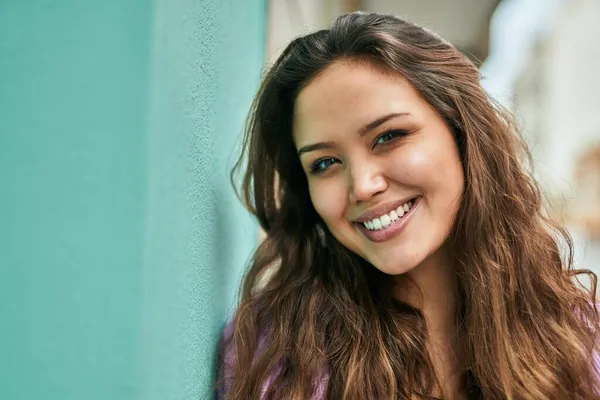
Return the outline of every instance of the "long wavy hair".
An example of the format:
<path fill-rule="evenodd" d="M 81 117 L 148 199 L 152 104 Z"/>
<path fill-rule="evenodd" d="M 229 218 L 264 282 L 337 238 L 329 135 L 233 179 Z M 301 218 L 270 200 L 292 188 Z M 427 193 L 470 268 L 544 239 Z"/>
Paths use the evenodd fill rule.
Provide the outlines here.
<path fill-rule="evenodd" d="M 599 386 L 594 359 L 599 317 L 595 306 L 596 276 L 588 270 L 574 270 L 572 262 L 572 243 L 567 232 L 547 215 L 539 188 L 528 169 L 529 156 L 509 113 L 493 102 L 481 87 L 479 72 L 471 61 L 445 40 L 425 29 L 392 16 L 357 12 L 340 16 L 330 27 L 293 40 L 266 74 L 248 115 L 243 152 L 231 176 L 235 182 L 239 172 L 244 174 L 239 193 L 247 208 L 255 215 L 267 236 L 254 254 L 241 289 L 239 307 L 233 321 L 233 333 L 224 339 L 228 355 L 223 374 L 226 399 L 308 399 L 322 389 L 329 399 L 430 399 L 437 381 L 426 346 L 427 332 L 422 312 L 393 298 L 390 278 L 340 244 L 327 230 L 320 234 L 322 223 L 310 200 L 307 183 L 292 139 L 292 120 L 297 93 L 335 61 L 346 60 L 368 64 L 406 78 L 452 128 L 464 170 L 465 191 L 448 243 L 458 280 L 456 321 L 465 336 L 461 356 L 463 389 L 472 398 L 499 399 L 599 399 Z M 591 288 L 585 289 L 574 277 L 581 273 L 591 276 Z"/>

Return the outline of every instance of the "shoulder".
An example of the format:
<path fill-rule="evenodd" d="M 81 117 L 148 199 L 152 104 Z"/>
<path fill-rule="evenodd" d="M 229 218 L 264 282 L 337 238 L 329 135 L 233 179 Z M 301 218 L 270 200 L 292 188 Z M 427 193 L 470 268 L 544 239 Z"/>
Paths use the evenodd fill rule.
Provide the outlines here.
<path fill-rule="evenodd" d="M 234 361 L 232 345 L 232 340 L 235 326 L 234 325 L 234 319 L 227 322 L 222 332 L 219 343 L 217 367 L 218 368 L 217 375 L 218 378 L 217 383 L 217 394 L 216 399 L 218 400 L 225 399 L 231 388 L 233 375 Z"/>
<path fill-rule="evenodd" d="M 234 344 L 235 324 L 235 316 L 227 322 L 222 332 L 219 345 L 218 377 L 217 388 L 217 400 L 225 399 L 235 382 L 235 370 L 236 356 Z M 262 329 L 259 334 L 258 345 L 255 351 L 254 357 L 260 354 L 267 342 L 267 329 Z M 276 368 L 278 369 L 271 374 L 263 387 L 263 394 L 274 379 L 280 368 Z"/>
<path fill-rule="evenodd" d="M 221 337 L 219 355 L 220 353 L 219 369 L 218 373 L 219 379 L 217 389 L 217 400 L 223 400 L 230 392 L 235 382 L 239 378 L 235 376 L 235 365 L 236 357 L 233 342 L 235 331 L 235 318 L 232 318 L 224 327 Z M 314 380 L 314 394 L 311 400 L 319 400 L 324 399 L 327 387 L 329 375 L 326 366 L 322 372 L 321 376 Z M 261 400 L 273 382 L 282 369 L 283 362 L 278 362 L 276 367 L 266 380 L 262 385 L 261 396 Z M 268 341 L 268 329 L 262 329 L 259 334 L 258 345 L 253 357 L 260 355 Z"/>

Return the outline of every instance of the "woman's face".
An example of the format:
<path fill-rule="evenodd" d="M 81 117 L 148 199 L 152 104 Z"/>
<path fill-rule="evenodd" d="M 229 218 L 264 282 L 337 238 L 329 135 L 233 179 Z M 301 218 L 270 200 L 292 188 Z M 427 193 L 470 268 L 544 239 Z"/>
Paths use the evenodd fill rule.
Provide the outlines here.
<path fill-rule="evenodd" d="M 384 273 L 395 275 L 407 273 L 421 264 L 440 249 L 446 240 L 453 225 L 463 191 L 463 170 L 452 132 L 441 117 L 402 76 L 385 73 L 374 67 L 347 61 L 338 61 L 330 66 L 299 93 L 294 112 L 293 131 L 295 143 L 307 178 L 312 203 L 329 230 L 343 245 L 368 261 Z"/>

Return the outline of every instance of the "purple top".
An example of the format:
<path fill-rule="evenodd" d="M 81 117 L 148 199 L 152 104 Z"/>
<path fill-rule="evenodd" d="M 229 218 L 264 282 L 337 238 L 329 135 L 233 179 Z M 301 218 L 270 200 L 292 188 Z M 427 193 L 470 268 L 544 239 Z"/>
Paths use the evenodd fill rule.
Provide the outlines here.
<path fill-rule="evenodd" d="M 232 349 L 227 346 L 233 335 L 234 328 L 233 320 L 225 327 L 223 335 L 223 340 L 224 346 L 222 350 L 222 363 L 220 373 L 220 378 L 223 384 L 219 388 L 217 394 L 217 400 L 223 400 L 231 388 L 233 363 L 234 357 Z M 316 389 L 315 393 L 310 400 L 324 400 L 326 393 L 328 377 L 326 370 L 322 378 L 315 382 Z M 261 400 L 262 400 L 269 386 L 279 371 L 277 368 L 269 377 L 263 386 L 261 393 Z M 594 367 L 597 374 L 600 372 L 600 352 L 595 352 L 593 356 Z M 264 347 L 266 338 L 263 334 L 259 340 L 258 349 L 259 353 Z"/>
<path fill-rule="evenodd" d="M 220 378 L 222 382 L 217 391 L 217 400 L 221 400 L 225 398 L 226 394 L 230 391 L 233 377 L 232 374 L 234 355 L 232 349 L 227 346 L 233 335 L 234 327 L 233 320 L 225 327 L 223 335 L 223 347 L 221 351 L 222 359 L 220 369 Z M 311 400 L 324 400 L 325 398 L 328 376 L 324 372 L 324 376 L 315 383 L 316 389 L 314 394 Z M 261 395 L 261 399 L 263 399 L 268 388 L 271 384 L 278 373 L 280 369 L 276 369 L 269 377 L 262 387 Z M 259 353 L 264 347 L 266 339 L 266 335 L 262 335 L 259 340 L 258 349 Z"/>

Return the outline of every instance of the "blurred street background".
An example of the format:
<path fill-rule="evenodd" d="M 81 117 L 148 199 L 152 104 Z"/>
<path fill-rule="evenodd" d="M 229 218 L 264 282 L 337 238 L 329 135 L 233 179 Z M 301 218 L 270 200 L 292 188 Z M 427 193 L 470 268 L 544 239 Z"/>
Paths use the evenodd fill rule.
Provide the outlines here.
<path fill-rule="evenodd" d="M 576 245 L 576 267 L 600 272 L 600 0 L 196 0 L 78 0 L 0 0 L 0 400 L 51 399 L 211 399 L 216 344 L 223 324 L 234 309 L 235 294 L 246 263 L 259 238 L 259 229 L 236 200 L 227 178 L 238 147 L 244 119 L 262 73 L 292 38 L 326 26 L 341 13 L 358 10 L 392 13 L 432 29 L 456 45 L 480 67 L 484 86 L 495 99 L 514 112 L 532 152 L 535 172 L 547 196 L 550 213 L 568 226 Z"/>

